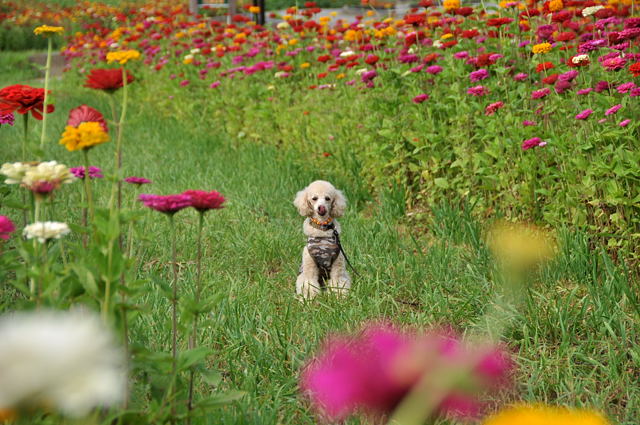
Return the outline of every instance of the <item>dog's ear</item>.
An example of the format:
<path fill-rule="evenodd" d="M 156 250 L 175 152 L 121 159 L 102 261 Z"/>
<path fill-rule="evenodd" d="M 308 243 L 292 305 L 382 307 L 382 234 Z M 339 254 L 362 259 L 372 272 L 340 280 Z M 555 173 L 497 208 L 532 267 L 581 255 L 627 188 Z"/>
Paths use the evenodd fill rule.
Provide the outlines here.
<path fill-rule="evenodd" d="M 347 205 L 347 200 L 343 193 L 339 190 L 335 190 L 335 195 L 333 200 L 331 213 L 332 217 L 341 217 L 344 213 L 346 209 Z"/>
<path fill-rule="evenodd" d="M 306 188 L 298 192 L 293 202 L 294 205 L 298 210 L 301 215 L 306 217 L 311 215 L 313 211 L 309 202 L 307 198 L 307 188 Z"/>

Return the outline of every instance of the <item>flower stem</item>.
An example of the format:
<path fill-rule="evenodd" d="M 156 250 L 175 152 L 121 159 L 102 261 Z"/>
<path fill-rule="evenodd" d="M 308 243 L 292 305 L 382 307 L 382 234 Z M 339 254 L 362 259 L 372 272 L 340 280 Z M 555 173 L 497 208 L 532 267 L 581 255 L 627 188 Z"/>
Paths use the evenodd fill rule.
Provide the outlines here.
<path fill-rule="evenodd" d="M 116 159 L 118 174 L 118 188 L 117 201 L 118 209 L 122 208 L 121 207 L 122 201 L 122 182 L 121 178 L 120 173 L 122 166 L 122 132 L 126 114 L 127 108 L 128 93 L 127 84 L 127 74 L 125 69 L 123 66 L 122 70 L 123 76 L 123 101 L 120 119 L 118 125 L 118 129 L 116 149 Z"/>
<path fill-rule="evenodd" d="M 91 224 L 93 223 L 95 216 L 93 204 L 93 200 L 91 188 L 90 175 L 90 169 L 89 162 L 88 149 L 83 149 L 83 151 L 85 166 L 84 180 L 85 190 L 87 198 L 87 202 Z"/>
<path fill-rule="evenodd" d="M 44 94 L 43 111 L 42 128 L 40 144 L 40 149 L 44 149 L 44 143 L 46 135 L 47 113 L 48 91 L 50 72 L 51 67 L 52 47 L 52 37 L 48 37 L 48 42 L 47 57 L 45 71 Z"/>
<path fill-rule="evenodd" d="M 177 315 L 178 293 L 177 289 L 178 281 L 177 256 L 176 249 L 176 230 L 175 223 L 172 213 L 169 216 L 171 231 L 172 255 L 173 285 L 172 310 L 172 370 L 173 380 L 177 380 Z M 175 397 L 172 397 L 171 404 L 171 415 L 175 418 L 176 409 L 175 402 Z M 175 392 L 175 386 L 174 388 L 172 392 Z"/>
<path fill-rule="evenodd" d="M 28 118 L 29 116 L 27 112 L 23 116 L 23 129 L 22 154 L 22 160 L 23 162 L 27 161 L 27 148 L 28 126 Z M 27 209 L 23 209 L 23 227 L 27 226 L 27 219 L 28 214 Z M 23 191 L 22 195 L 23 205 L 26 205 L 26 193 Z"/>
<path fill-rule="evenodd" d="M 197 241 L 196 275 L 196 286 L 195 297 L 196 311 L 194 314 L 192 335 L 190 339 L 189 348 L 192 349 L 196 348 L 197 344 L 198 330 L 199 304 L 201 296 L 201 290 L 202 252 L 202 237 L 204 222 L 204 212 L 199 212 L 199 219 Z M 188 405 L 188 410 L 192 411 L 194 382 L 194 371 L 192 370 L 190 374 Z M 188 418 L 188 423 L 190 423 L 190 418 Z"/>

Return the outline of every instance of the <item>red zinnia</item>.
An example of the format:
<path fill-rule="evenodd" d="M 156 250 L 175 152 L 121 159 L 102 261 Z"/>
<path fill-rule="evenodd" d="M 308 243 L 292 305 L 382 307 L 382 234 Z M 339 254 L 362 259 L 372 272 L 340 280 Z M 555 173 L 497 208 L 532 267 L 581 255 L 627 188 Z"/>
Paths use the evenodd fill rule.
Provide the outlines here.
<path fill-rule="evenodd" d="M 636 62 L 629 67 L 629 71 L 633 74 L 634 77 L 640 77 L 640 62 Z"/>
<path fill-rule="evenodd" d="M 106 91 L 112 93 L 123 86 L 123 74 L 122 69 L 91 69 L 83 86 L 90 88 Z M 127 84 L 134 82 L 134 77 L 127 70 Z"/>
<path fill-rule="evenodd" d="M 545 84 L 555 84 L 559 76 L 559 74 L 550 74 L 550 75 L 542 79 L 542 82 Z"/>
<path fill-rule="evenodd" d="M 182 193 L 188 196 L 191 198 L 191 206 L 197 210 L 202 213 L 212 209 L 218 209 L 223 208 L 223 204 L 225 200 L 224 196 L 219 193 L 220 192 L 214 191 L 208 192 L 200 190 L 188 190 Z"/>
<path fill-rule="evenodd" d="M 25 114 L 30 111 L 33 117 L 38 120 L 42 120 L 42 114 L 44 106 L 44 89 L 31 87 L 26 85 L 16 84 L 4 88 L 0 90 L 0 115 L 5 115 L 16 112 L 20 114 Z M 47 105 L 47 114 L 54 111 L 54 105 Z"/>
<path fill-rule="evenodd" d="M 549 70 L 554 68 L 554 66 L 552 62 L 545 62 L 538 64 L 536 68 L 536 72 L 540 73 L 541 72 Z"/>

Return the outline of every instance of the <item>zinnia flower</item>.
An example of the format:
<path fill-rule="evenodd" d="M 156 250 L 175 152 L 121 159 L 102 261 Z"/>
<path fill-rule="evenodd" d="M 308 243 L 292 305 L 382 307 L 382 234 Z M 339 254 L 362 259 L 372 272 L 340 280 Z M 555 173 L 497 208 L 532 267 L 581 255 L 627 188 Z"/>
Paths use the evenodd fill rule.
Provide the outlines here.
<path fill-rule="evenodd" d="M 55 34 L 60 34 L 64 32 L 64 28 L 59 26 L 54 26 L 43 25 L 36 27 L 33 31 L 35 35 L 46 35 L 44 36 Z"/>
<path fill-rule="evenodd" d="M 307 365 L 302 374 L 301 387 L 307 392 L 314 403 L 330 420 L 342 420 L 360 408 L 372 413 L 384 415 L 391 412 L 420 379 L 424 379 L 425 374 L 433 374 L 433 385 L 437 387 L 440 378 L 449 370 L 453 373 L 461 368 L 470 370 L 468 386 L 460 383 L 460 388 L 441 388 L 448 394 L 439 407 L 439 413 L 467 416 L 477 414 L 481 404 L 475 398 L 474 393 L 503 382 L 512 365 L 502 350 L 464 346 L 458 339 L 451 336 L 437 333 L 423 334 L 416 332 L 404 333 L 386 325 L 369 325 L 356 337 L 338 336 L 328 341 L 318 356 Z"/>
<path fill-rule="evenodd" d="M 0 112 L 0 125 L 5 124 L 9 124 L 7 125 L 13 126 L 15 122 L 15 118 L 13 114 L 14 113 L 1 114 Z"/>
<path fill-rule="evenodd" d="M 145 178 L 132 176 L 133 177 L 128 177 L 123 180 L 128 183 L 137 185 L 139 186 L 144 184 L 148 184 L 152 183 L 151 180 Z"/>
<path fill-rule="evenodd" d="M 57 409 L 72 417 L 81 417 L 86 415 L 95 407 L 114 405 L 123 400 L 126 388 L 125 353 L 115 344 L 115 339 L 99 318 L 89 313 L 76 310 L 69 312 L 44 311 L 16 313 L 0 317 L 0 409 L 17 407 Z"/>
<path fill-rule="evenodd" d="M 528 139 L 523 141 L 521 147 L 523 151 L 525 151 L 535 147 L 542 147 L 546 146 L 547 142 L 543 141 L 542 139 L 538 137 L 533 137 L 535 138 Z"/>
<path fill-rule="evenodd" d="M 496 111 L 504 106 L 504 102 L 499 101 L 498 102 L 492 103 L 488 105 L 485 109 L 485 115 L 489 116 L 494 114 Z"/>
<path fill-rule="evenodd" d="M 100 112 L 86 105 L 82 105 L 70 111 L 68 121 L 59 143 L 63 145 L 70 151 L 89 149 L 97 145 L 109 141 L 108 128 L 103 116 Z"/>
<path fill-rule="evenodd" d="M 586 109 L 576 115 L 575 118 L 575 119 L 580 120 L 586 120 L 594 111 L 591 109 Z"/>
<path fill-rule="evenodd" d="M 25 114 L 30 112 L 33 117 L 38 120 L 42 120 L 42 114 L 44 106 L 44 89 L 31 87 L 26 85 L 16 84 L 4 88 L 0 90 L 0 115 L 5 115 L 16 112 L 20 114 Z M 55 108 L 53 105 L 47 105 L 47 114 L 53 112 Z"/>
<path fill-rule="evenodd" d="M 550 89 L 548 88 L 544 88 L 539 90 L 534 90 L 531 94 L 531 99 L 540 99 L 545 97 L 550 94 Z"/>
<path fill-rule="evenodd" d="M 169 215 L 173 215 L 182 209 L 192 205 L 192 201 L 190 196 L 183 194 L 162 195 L 146 194 L 141 194 L 139 197 L 139 201 L 143 202 L 144 205 L 155 210 Z"/>
<path fill-rule="evenodd" d="M 622 121 L 618 124 L 621 127 L 626 127 L 631 121 L 630 119 L 626 119 Z"/>
<path fill-rule="evenodd" d="M 622 105 L 620 104 L 616 104 L 618 105 L 615 105 L 605 111 L 605 115 L 607 116 L 615 114 L 618 110 L 622 108 Z"/>
<path fill-rule="evenodd" d="M 89 71 L 84 86 L 90 88 L 98 90 L 102 90 L 108 93 L 113 93 L 124 85 L 122 69 L 103 69 L 97 68 Z M 133 76 L 130 72 L 126 71 L 127 79 L 127 84 L 131 84 L 134 80 Z"/>
<path fill-rule="evenodd" d="M 582 11 L 582 15 L 583 17 L 587 17 L 593 15 L 600 10 L 604 9 L 605 7 L 601 5 L 599 5 L 595 6 L 585 7 Z"/>
<path fill-rule="evenodd" d="M 550 52 L 552 48 L 552 44 L 546 42 L 545 43 L 541 43 L 537 44 L 532 47 L 532 52 L 535 54 L 545 54 Z"/>
<path fill-rule="evenodd" d="M 128 50 L 124 51 L 110 52 L 106 54 L 106 59 L 108 63 L 117 62 L 122 65 L 126 64 L 130 60 L 135 60 L 139 59 L 141 55 L 139 51 L 133 50 Z"/>
<path fill-rule="evenodd" d="M 631 72 L 634 77 L 640 77 L 640 62 L 636 62 L 629 67 L 629 71 Z"/>
<path fill-rule="evenodd" d="M 58 188 L 63 184 L 72 183 L 75 179 L 66 165 L 57 163 L 56 161 L 47 161 L 27 168 L 22 179 L 21 184 L 36 194 L 41 195 L 46 195 Z"/>
<path fill-rule="evenodd" d="M 11 220 L 6 216 L 0 215 L 0 239 L 7 240 L 9 239 L 11 233 L 15 231 L 15 226 Z"/>
<path fill-rule="evenodd" d="M 27 163 L 19 162 L 14 163 L 4 163 L 0 169 L 0 174 L 6 175 L 7 179 L 5 181 L 6 184 L 21 184 L 25 174 L 28 170 L 34 166 L 34 165 Z"/>
<path fill-rule="evenodd" d="M 423 103 L 425 101 L 429 99 L 429 95 L 425 93 L 423 93 L 416 96 L 411 101 L 417 104 Z"/>
<path fill-rule="evenodd" d="M 70 168 L 71 173 L 78 179 L 85 179 L 85 166 L 81 166 L 77 167 Z M 93 166 L 89 166 L 89 178 L 94 179 L 103 178 L 103 176 L 100 168 Z"/>
<path fill-rule="evenodd" d="M 220 192 L 214 191 L 208 192 L 200 190 L 188 190 L 182 193 L 191 198 L 191 206 L 200 212 L 205 212 L 212 209 L 218 209 L 223 208 L 223 204 L 225 200 L 224 196 L 219 193 Z"/>
<path fill-rule="evenodd" d="M 481 96 L 486 95 L 489 93 L 487 89 L 483 86 L 482 85 L 478 85 L 467 89 L 467 94 L 474 96 Z"/>
<path fill-rule="evenodd" d="M 609 422 L 601 415 L 594 411 L 586 410 L 570 409 L 559 407 L 519 405 L 507 408 L 483 421 L 483 425 L 517 425 L 515 424 L 538 425 L 609 425 Z"/>
<path fill-rule="evenodd" d="M 25 227 L 23 231 L 24 236 L 28 239 L 37 239 L 41 243 L 45 243 L 52 239 L 59 239 L 71 232 L 67 223 L 46 221 L 48 222 L 36 222 Z"/>
<path fill-rule="evenodd" d="M 476 71 L 470 72 L 469 77 L 471 82 L 476 82 L 480 81 L 489 77 L 489 72 L 485 69 L 483 68 Z"/>

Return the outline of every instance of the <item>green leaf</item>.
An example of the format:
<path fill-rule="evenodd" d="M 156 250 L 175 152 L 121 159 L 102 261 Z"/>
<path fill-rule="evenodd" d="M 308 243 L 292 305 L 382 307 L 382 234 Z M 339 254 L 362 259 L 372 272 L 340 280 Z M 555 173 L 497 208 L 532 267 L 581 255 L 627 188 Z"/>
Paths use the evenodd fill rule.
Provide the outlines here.
<path fill-rule="evenodd" d="M 440 188 L 444 189 L 448 189 L 450 186 L 447 178 L 435 178 L 434 181 L 435 185 Z"/>

